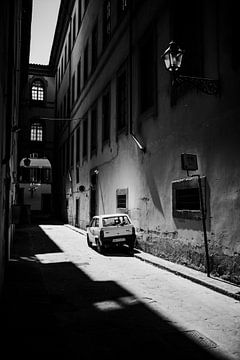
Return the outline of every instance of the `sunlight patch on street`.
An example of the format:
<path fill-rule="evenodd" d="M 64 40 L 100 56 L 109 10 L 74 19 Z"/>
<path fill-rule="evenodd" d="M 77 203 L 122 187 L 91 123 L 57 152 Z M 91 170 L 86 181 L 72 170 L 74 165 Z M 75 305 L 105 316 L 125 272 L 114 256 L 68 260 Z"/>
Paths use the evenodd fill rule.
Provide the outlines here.
<path fill-rule="evenodd" d="M 54 253 L 36 254 L 35 257 L 43 264 L 57 263 L 70 262 L 69 258 L 68 257 L 65 253 L 61 252 L 56 252 L 58 253 Z"/>

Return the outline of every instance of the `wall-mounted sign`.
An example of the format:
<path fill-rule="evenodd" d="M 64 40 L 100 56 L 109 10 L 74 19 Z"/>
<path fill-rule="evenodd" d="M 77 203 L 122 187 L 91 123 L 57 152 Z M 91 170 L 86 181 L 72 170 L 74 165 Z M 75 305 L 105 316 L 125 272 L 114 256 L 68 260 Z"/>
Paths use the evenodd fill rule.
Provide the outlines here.
<path fill-rule="evenodd" d="M 181 154 L 181 159 L 182 169 L 185 170 L 190 171 L 188 170 L 194 171 L 198 169 L 197 156 L 192 154 L 188 154 L 184 153 L 185 154 Z"/>

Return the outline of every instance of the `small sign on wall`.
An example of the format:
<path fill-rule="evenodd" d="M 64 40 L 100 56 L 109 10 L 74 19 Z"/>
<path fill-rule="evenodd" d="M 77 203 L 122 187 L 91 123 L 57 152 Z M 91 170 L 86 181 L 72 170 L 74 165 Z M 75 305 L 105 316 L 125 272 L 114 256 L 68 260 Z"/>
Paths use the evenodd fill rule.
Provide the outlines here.
<path fill-rule="evenodd" d="M 181 153 L 181 158 L 182 170 L 185 170 L 190 171 L 188 170 L 194 171 L 198 169 L 197 157 L 196 155 L 183 153 L 182 155 Z"/>

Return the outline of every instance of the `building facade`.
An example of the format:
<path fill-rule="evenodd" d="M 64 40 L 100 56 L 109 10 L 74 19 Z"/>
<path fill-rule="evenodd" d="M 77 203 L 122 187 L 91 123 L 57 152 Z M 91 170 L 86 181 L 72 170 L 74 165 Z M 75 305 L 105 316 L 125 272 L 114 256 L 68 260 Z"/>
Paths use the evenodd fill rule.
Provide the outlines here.
<path fill-rule="evenodd" d="M 218 1 L 205 2 L 152 0 L 148 1 L 107 0 L 97 1 L 78 0 L 74 1 L 62 1 L 49 64 L 54 66 L 56 77 L 56 137 L 58 179 L 55 190 L 61 217 L 73 225 L 85 228 L 92 215 L 100 213 L 125 212 L 129 214 L 138 229 L 137 246 L 158 256 L 204 271 L 208 261 L 211 273 L 234 282 L 240 283 L 240 265 L 239 216 L 240 206 L 239 185 L 240 169 L 238 156 L 240 152 L 239 131 L 239 91 L 240 83 L 238 54 L 240 49 L 236 46 L 237 22 L 232 2 Z M 166 70 L 162 56 L 172 39 L 184 50 L 183 63 L 180 77 L 175 78 Z M 184 167 L 181 161 L 183 154 L 190 154 L 189 159 L 197 160 L 197 167 Z M 203 208 L 199 196 L 199 184 L 197 175 L 199 175 L 203 198 Z M 202 218 L 202 208 L 204 215 L 205 233 Z"/>
<path fill-rule="evenodd" d="M 21 97 L 21 93 L 20 89 L 24 87 L 27 79 L 29 59 L 30 35 L 32 7 L 32 1 L 28 0 L 3 2 L 0 7 L 0 50 L 1 54 L 0 59 L 0 168 L 0 250 L 0 296 L 2 292 L 2 287 L 6 270 L 6 266 L 10 256 L 11 245 L 14 232 L 14 226 L 12 214 L 12 210 L 17 201 L 17 188 L 18 166 L 17 162 L 18 154 L 18 143 Z"/>
<path fill-rule="evenodd" d="M 24 92 L 21 116 L 21 131 L 19 137 L 19 154 L 18 158 L 19 174 L 18 203 L 20 205 L 21 211 L 26 212 L 25 208 L 28 206 L 32 216 L 43 216 L 47 217 L 52 216 L 54 210 L 52 196 L 52 187 L 54 156 L 54 128 L 55 106 L 55 77 L 53 71 L 50 66 L 46 65 L 30 64 L 29 68 L 28 79 Z"/>

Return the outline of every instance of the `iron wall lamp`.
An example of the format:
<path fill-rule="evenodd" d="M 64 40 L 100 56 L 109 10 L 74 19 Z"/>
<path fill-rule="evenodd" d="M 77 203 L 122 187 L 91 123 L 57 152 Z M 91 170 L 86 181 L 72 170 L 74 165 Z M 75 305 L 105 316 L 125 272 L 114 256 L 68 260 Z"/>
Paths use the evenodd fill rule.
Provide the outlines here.
<path fill-rule="evenodd" d="M 181 67 L 183 58 L 184 52 L 174 41 L 171 41 L 169 46 L 163 54 L 162 57 L 164 61 L 167 70 L 172 73 L 172 86 L 175 90 L 181 85 L 187 83 L 193 87 L 195 87 L 202 92 L 210 95 L 214 95 L 219 94 L 219 80 L 206 78 L 194 77 L 187 76 L 179 74 L 179 71 Z"/>

